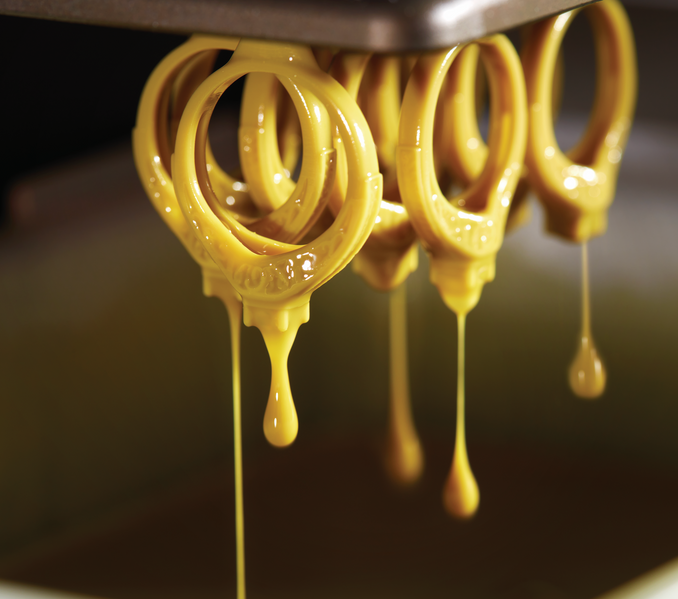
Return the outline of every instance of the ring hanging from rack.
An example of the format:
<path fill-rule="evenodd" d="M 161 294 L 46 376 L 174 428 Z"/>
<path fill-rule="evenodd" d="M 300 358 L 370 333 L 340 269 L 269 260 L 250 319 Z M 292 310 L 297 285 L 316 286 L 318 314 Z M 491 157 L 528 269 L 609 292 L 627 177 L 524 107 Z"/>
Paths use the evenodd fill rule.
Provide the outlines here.
<path fill-rule="evenodd" d="M 222 171 L 209 155 L 209 143 L 205 147 L 204 171 L 210 173 L 207 177 L 211 203 L 222 217 L 235 219 L 243 224 L 237 226 L 238 235 L 255 251 L 283 251 L 289 248 L 284 244 L 276 244 L 276 239 L 285 242 L 298 240 L 305 234 L 324 207 L 328 197 L 328 187 L 334 176 L 334 151 L 326 149 L 330 138 L 328 127 L 317 127 L 312 123 L 322 117 L 324 109 L 309 96 L 309 100 L 299 99 L 296 105 L 304 107 L 306 118 L 302 120 L 302 130 L 306 138 L 307 162 L 313 162 L 316 172 L 302 166 L 302 172 L 294 195 L 276 210 L 262 217 L 251 216 L 255 211 L 248 197 L 236 196 L 231 190 L 235 186 L 237 191 L 243 187 Z M 196 247 L 194 234 L 182 222 L 182 217 L 176 202 L 170 171 L 160 157 L 168 153 L 169 142 L 166 135 L 165 122 L 171 82 L 189 67 L 198 65 L 203 53 L 213 53 L 215 49 L 234 50 L 240 40 L 207 36 L 195 36 L 168 55 L 156 68 L 147 83 L 140 103 L 137 125 L 133 135 L 135 159 L 140 176 L 146 185 L 148 195 L 162 217 L 202 266 L 205 260 L 204 251 L 199 243 Z M 210 185 L 216 176 L 219 182 L 216 189 L 229 189 L 227 197 L 218 197 Z M 239 212 L 230 209 L 228 198 L 233 198 L 233 203 Z M 322 158 L 310 159 L 314 151 Z M 270 148 L 269 153 L 277 152 L 277 148 Z M 257 234 L 270 234 L 271 238 Z"/>
<path fill-rule="evenodd" d="M 487 69 L 492 102 L 490 109 L 489 152 L 482 171 L 476 180 L 457 196 L 448 201 L 440 188 L 436 175 L 433 156 L 433 129 L 436 106 L 443 82 L 453 62 L 462 52 L 463 46 L 421 56 L 414 68 L 405 91 L 401 113 L 397 167 L 401 197 L 411 221 L 431 259 L 430 268 L 431 280 L 437 287 L 447 305 L 455 312 L 468 312 L 478 301 L 483 285 L 494 278 L 496 254 L 502 243 L 507 213 L 522 169 L 527 124 L 525 90 L 520 62 L 512 45 L 505 36 L 497 35 L 477 41 Z"/>
<path fill-rule="evenodd" d="M 369 81 L 369 89 L 365 90 L 364 111 L 374 138 L 385 187 L 399 199 L 395 161 L 397 134 L 387 128 L 384 119 L 389 118 L 397 122 L 400 108 L 400 59 L 394 58 L 374 57 L 369 54 L 340 52 L 335 58 L 329 73 L 345 87 L 353 99 L 357 99 L 366 70 L 374 61 L 379 71 L 377 81 Z M 399 287 L 418 266 L 417 239 L 403 204 L 384 196 L 372 232 L 352 263 L 352 268 L 373 288 L 380 291 L 390 291 Z M 337 214 L 342 206 L 346 191 L 347 169 L 344 158 L 342 140 L 338 137 L 334 142 L 337 149 L 337 174 L 335 186 L 329 204 L 333 213 Z M 385 84 L 377 95 L 372 85 Z"/>
<path fill-rule="evenodd" d="M 529 171 L 529 182 L 546 209 L 547 227 L 550 231 L 573 241 L 584 241 L 605 232 L 607 225 L 607 211 L 614 197 L 619 166 L 629 133 L 636 101 L 637 73 L 633 35 L 625 10 L 617 0 L 605 0 L 532 25 L 521 53 L 527 88 L 529 111 L 529 128 L 525 161 Z M 565 154 L 559 148 L 553 128 L 552 107 L 553 74 L 562 41 L 572 21 L 583 10 L 592 25 L 596 47 L 598 77 L 594 105 L 586 132 L 577 145 Z"/>
<path fill-rule="evenodd" d="M 294 440 L 299 426 L 292 401 L 287 370 L 287 358 L 299 326 L 308 320 L 310 297 L 313 291 L 335 275 L 352 259 L 371 231 L 381 197 L 381 177 L 372 139 L 363 115 L 341 85 L 319 69 L 311 51 L 305 47 L 242 40 L 228 63 L 205 80 L 192 96 L 182 116 L 172 168 L 178 200 L 185 217 L 212 258 L 243 299 L 245 324 L 261 329 L 272 360 L 272 381 L 264 428 L 269 441 L 277 445 L 287 445 Z M 327 110 L 332 126 L 337 127 L 345 148 L 348 170 L 346 201 L 330 227 L 315 240 L 303 246 L 272 244 L 261 246 L 261 252 L 254 251 L 239 222 L 228 214 L 215 214 L 207 173 L 204 167 L 207 130 L 212 112 L 220 96 L 234 81 L 252 71 L 275 74 L 291 94 L 297 89 L 307 98 L 315 97 Z M 317 127 L 330 132 L 329 124 L 318 118 Z M 325 151 L 331 151 L 330 137 Z"/>

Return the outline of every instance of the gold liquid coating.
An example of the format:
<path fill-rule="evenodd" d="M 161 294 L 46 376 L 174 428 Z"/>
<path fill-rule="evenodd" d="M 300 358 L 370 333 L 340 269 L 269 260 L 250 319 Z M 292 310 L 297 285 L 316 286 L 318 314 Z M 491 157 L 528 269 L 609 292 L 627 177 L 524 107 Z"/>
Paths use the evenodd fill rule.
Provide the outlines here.
<path fill-rule="evenodd" d="M 465 331 L 466 313 L 457 313 L 458 329 L 458 361 L 457 384 L 457 416 L 455 446 L 452 464 L 443 492 L 443 503 L 449 514 L 457 518 L 464 519 L 471 518 L 478 509 L 480 497 L 478 485 L 471 469 L 468 458 L 465 435 Z"/>
<path fill-rule="evenodd" d="M 604 392 L 606 383 L 606 370 L 599 356 L 592 336 L 591 329 L 588 258 L 587 243 L 582 243 L 582 327 L 579 347 L 569 369 L 569 385 L 574 394 L 581 398 L 588 399 L 598 398 Z"/>
<path fill-rule="evenodd" d="M 455 271 L 456 263 L 445 262 L 450 256 L 429 240 L 427 249 L 436 257 L 436 251 L 442 260 L 432 271 L 432 280 L 438 284 L 447 305 L 457 313 L 458 337 L 457 417 L 454 456 L 443 494 L 445 508 L 453 516 L 463 519 L 473 517 L 479 506 L 479 489 L 469 463 L 465 437 L 465 326 L 467 313 L 477 303 L 482 285 L 494 278 L 494 254 L 501 243 L 501 236 L 493 252 L 485 252 L 482 245 L 492 241 L 488 230 L 478 238 L 464 232 L 474 230 L 478 221 L 462 211 L 460 217 L 472 221 L 454 230 L 460 235 L 448 236 L 458 242 L 469 241 L 478 255 L 473 255 L 474 268 Z M 406 346 L 406 289 L 402 286 L 390 295 L 390 358 L 391 366 L 388 464 L 390 472 L 397 481 L 405 483 L 414 481 L 420 476 L 423 466 L 421 446 L 413 424 L 410 402 Z M 287 366 L 288 357 L 299 324 L 308 320 L 307 316 L 295 318 L 291 326 L 264 326 L 262 332 L 271 358 L 272 384 L 264 421 L 264 432 L 272 445 L 285 446 L 292 442 L 297 435 L 298 421 L 291 394 Z M 233 381 L 234 446 L 236 508 L 237 598 L 245 599 L 245 569 L 241 423 L 240 334 L 240 323 L 243 312 L 240 299 L 228 283 L 228 297 L 222 297 L 228 311 L 231 330 Z M 591 335 L 588 262 L 587 248 L 584 243 L 582 250 L 582 322 L 580 346 L 569 371 L 570 386 L 577 396 L 594 399 L 604 392 L 606 379 L 605 369 L 598 355 Z M 609 84 L 612 96 L 623 98 L 621 110 L 597 110 L 596 117 L 612 115 L 615 148 L 609 145 L 610 134 L 605 139 L 612 150 L 605 149 L 605 155 L 618 157 L 607 161 L 617 164 L 625 143 L 630 121 L 624 109 L 635 103 L 635 95 L 620 92 Z M 572 238 L 585 239 L 604 230 L 607 216 L 585 215 L 580 222 L 563 224 L 558 231 Z M 415 160 L 416 154 L 427 150 L 419 145 L 419 128 L 416 145 L 404 144 L 401 153 L 406 167 L 403 172 L 419 185 L 422 171 L 421 164 Z M 589 184 L 589 171 L 597 175 L 592 169 L 584 170 L 574 162 L 565 175 L 577 183 L 576 193 L 570 186 L 570 199 L 575 201 L 584 190 L 594 197 L 593 188 L 586 187 L 577 177 Z M 500 170 L 505 176 L 498 186 L 512 191 L 501 198 L 502 206 L 507 207 L 515 184 L 509 178 L 516 175 L 519 163 L 512 159 Z M 618 87 L 621 91 L 635 90 L 635 68 L 620 71 L 629 74 Z M 600 6 L 612 6 L 610 19 L 623 20 L 623 14 L 616 14 L 618 3 L 609 1 Z M 245 308 L 245 324 L 268 323 L 268 319 L 250 316 Z M 205 241 L 213 238 L 212 231 L 207 236 L 193 220 L 197 233 L 203 232 Z M 475 206 L 471 200 L 468 205 L 472 212 L 482 211 L 483 205 Z M 219 257 L 217 244 L 209 255 L 215 260 Z M 436 200 L 443 195 L 433 192 L 423 194 Z M 182 210 L 188 220 L 191 204 L 188 208 L 182 204 Z M 624 41 L 627 50 L 633 46 L 625 33 Z M 549 159 L 555 156 L 555 143 L 550 152 L 544 155 Z M 502 221 L 493 214 L 488 226 Z M 545 52 L 531 52 L 540 62 Z M 601 199 L 597 210 L 606 210 L 607 206 Z M 468 199 L 462 198 L 457 205 L 464 206 Z M 543 147 L 538 148 L 537 156 L 541 158 Z M 530 102 L 534 111 L 539 102 Z M 452 257 L 456 258 L 456 248 L 452 248 Z M 282 300 L 279 306 L 290 309 Z M 611 173 L 616 174 L 616 167 L 611 167 Z M 613 73 L 621 70 L 603 69 Z M 464 259 L 468 258 L 468 252 L 463 252 Z M 250 313 L 258 311 L 249 306 Z M 374 172 L 372 166 L 366 176 Z M 566 169 L 555 169 L 560 174 Z M 244 295 L 248 288 L 239 290 Z M 170 206 L 164 209 L 170 214 Z"/>
<path fill-rule="evenodd" d="M 418 480 L 423 470 L 423 454 L 412 416 L 408 370 L 407 347 L 406 288 L 404 284 L 390 293 L 389 303 L 390 331 L 390 385 L 389 430 L 386 463 L 389 474 L 395 482 L 406 485 Z"/>

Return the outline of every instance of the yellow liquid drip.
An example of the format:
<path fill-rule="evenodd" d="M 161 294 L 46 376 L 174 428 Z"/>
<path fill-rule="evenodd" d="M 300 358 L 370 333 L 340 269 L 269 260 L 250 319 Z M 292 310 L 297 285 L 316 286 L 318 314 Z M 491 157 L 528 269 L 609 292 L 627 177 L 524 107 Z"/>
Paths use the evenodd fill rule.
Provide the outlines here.
<path fill-rule="evenodd" d="M 244 524 L 243 475 L 242 448 L 241 411 L 241 378 L 240 355 L 240 342 L 242 315 L 243 308 L 240 300 L 232 286 L 219 276 L 214 278 L 204 273 L 204 287 L 205 295 L 209 297 L 218 297 L 222 301 L 226 308 L 229 320 L 231 343 L 234 445 L 235 512 L 236 548 L 237 599 L 245 599 L 245 569 Z"/>
<path fill-rule="evenodd" d="M 226 306 L 228 311 L 231 337 L 232 368 L 234 445 L 235 508 L 237 589 L 237 599 L 245 599 L 245 567 L 243 481 L 242 448 L 241 413 L 240 341 L 240 329 L 242 317 L 242 306 L 239 301 Z"/>
<path fill-rule="evenodd" d="M 582 246 L 582 328 L 579 348 L 569 369 L 569 385 L 574 394 L 581 398 L 594 399 L 600 396 L 604 391 L 606 383 L 606 372 L 603 364 L 599 356 L 591 333 L 588 260 L 587 244 L 585 242 Z"/>
<path fill-rule="evenodd" d="M 270 392 L 263 422 L 264 433 L 269 443 L 278 447 L 284 447 L 290 445 L 296 438 L 299 426 L 297 414 L 293 400 L 290 385 L 287 364 L 289 353 L 294 342 L 297 330 L 291 328 L 283 332 L 268 332 L 263 336 L 270 356 L 272 373 Z"/>
<path fill-rule="evenodd" d="M 231 341 L 234 444 L 235 511 L 237 588 L 237 599 L 245 599 L 245 569 L 244 524 L 243 475 L 241 416 L 241 378 L 240 355 L 240 340 L 243 306 L 240 297 L 228 281 L 220 275 L 215 276 L 208 270 L 203 270 L 203 290 L 206 297 L 218 297 L 223 303 L 228 313 Z"/>
<path fill-rule="evenodd" d="M 465 436 L 465 327 L 466 313 L 457 313 L 458 327 L 458 370 L 457 393 L 457 417 L 455 447 L 452 465 L 443 492 L 443 500 L 445 508 L 452 516 L 462 519 L 467 519 L 473 516 L 478 508 L 480 496 L 478 486 L 469 464 Z"/>
<path fill-rule="evenodd" d="M 409 386 L 407 351 L 407 334 L 406 289 L 404 283 L 398 288 L 390 293 L 390 391 L 389 434 L 387 452 L 387 469 L 393 480 L 400 484 L 411 484 L 419 478 L 423 470 L 423 454 L 412 417 Z"/>

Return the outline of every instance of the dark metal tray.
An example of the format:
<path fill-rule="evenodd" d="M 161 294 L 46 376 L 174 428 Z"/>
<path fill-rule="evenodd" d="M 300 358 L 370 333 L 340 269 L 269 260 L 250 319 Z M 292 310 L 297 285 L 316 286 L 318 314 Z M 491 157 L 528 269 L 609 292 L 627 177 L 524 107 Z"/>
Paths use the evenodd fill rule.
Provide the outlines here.
<path fill-rule="evenodd" d="M 404 52 L 446 47 L 501 31 L 585 4 L 592 0 L 268 0 L 0 0 L 0 13 L 12 15 L 127 28 L 143 29 L 176 33 L 202 33 L 298 42 L 309 44 L 387 52 Z"/>

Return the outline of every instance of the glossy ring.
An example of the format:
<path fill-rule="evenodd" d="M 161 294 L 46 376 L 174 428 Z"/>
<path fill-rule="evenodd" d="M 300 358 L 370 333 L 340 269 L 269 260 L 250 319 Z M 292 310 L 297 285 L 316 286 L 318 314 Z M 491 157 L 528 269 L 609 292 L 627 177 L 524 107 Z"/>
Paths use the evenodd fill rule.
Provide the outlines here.
<path fill-rule="evenodd" d="M 441 127 L 439 145 L 439 152 L 455 182 L 462 186 L 468 186 L 480 175 L 488 155 L 488 149 L 478 127 L 478 82 L 483 80 L 478 78 L 480 47 L 476 44 L 469 44 L 460 53 L 451 66 L 445 88 L 443 101 L 439 102 Z M 529 204 L 525 201 L 527 194 L 526 169 L 523 169 L 521 177 L 511 202 L 505 228 L 506 232 L 529 219 Z"/>
<path fill-rule="evenodd" d="M 228 63 L 205 80 L 193 95 L 182 117 L 173 165 L 178 200 L 185 217 L 212 258 L 243 297 L 246 323 L 258 325 L 255 313 L 259 307 L 265 312 L 267 308 L 275 313 L 303 306 L 308 310 L 308 300 L 311 293 L 345 266 L 364 243 L 371 230 L 381 197 L 381 180 L 373 141 L 363 115 L 340 84 L 319 69 L 310 50 L 304 47 L 243 40 Z M 349 175 L 346 202 L 331 227 L 314 241 L 304 246 L 283 247 L 280 243 L 262 247 L 262 253 L 253 252 L 239 234 L 240 223 L 230 217 L 220 221 L 205 196 L 204 180 L 200 175 L 201 132 L 205 132 L 214 107 L 220 96 L 234 81 L 250 72 L 273 73 L 284 83 L 301 88 L 304 94 L 313 93 L 328 111 L 332 124 L 338 128 L 345 147 Z"/>
<path fill-rule="evenodd" d="M 290 171 L 285 165 L 278 147 L 277 113 L 281 90 L 277 78 L 265 73 L 251 73 L 246 77 L 241 106 L 240 123 L 238 129 L 240 164 L 244 179 L 248 182 L 249 193 L 256 206 L 266 212 L 271 212 L 281 206 L 294 192 L 296 184 L 290 177 Z"/>
<path fill-rule="evenodd" d="M 223 207 L 242 215 L 253 217 L 258 210 L 266 214 L 282 206 L 294 193 L 296 184 L 289 176 L 299 158 L 301 147 L 300 123 L 294 103 L 288 94 L 280 94 L 280 84 L 276 77 L 270 74 L 252 73 L 245 78 L 238 132 L 240 161 L 240 167 L 246 183 L 235 179 L 220 168 L 208 143 L 206 155 L 211 185 Z M 219 51 L 205 51 L 190 59 L 174 79 L 170 94 L 170 147 L 174 147 L 179 121 L 188 100 L 200 83 L 211 73 Z M 280 109 L 282 116 L 279 123 L 278 113 Z M 322 198 L 319 203 L 324 204 L 327 198 Z"/>
<path fill-rule="evenodd" d="M 204 79 L 211 73 L 220 50 L 203 51 L 187 60 L 164 91 L 162 101 L 158 109 L 156 134 L 159 141 L 159 148 L 163 164 L 169 172 L 170 159 L 176 140 L 176 135 L 182 113 L 192 94 Z M 251 200 L 247 184 L 223 171 L 216 160 L 208 140 L 207 157 L 212 185 L 218 197 L 227 204 L 230 210 L 238 215 L 254 217 L 258 214 L 257 206 Z M 166 124 L 166 119 L 169 123 L 169 132 Z"/>
<path fill-rule="evenodd" d="M 604 233 L 607 226 L 607 210 L 614 197 L 619 166 L 628 137 L 636 101 L 637 72 L 633 34 L 625 11 L 618 0 L 603 1 L 547 19 L 533 26 L 522 52 L 530 116 L 526 157 L 530 184 L 546 208 L 548 230 L 570 240 L 581 242 Z M 552 107 L 553 74 L 559 50 L 568 27 L 579 11 L 584 11 L 590 20 L 595 38 L 598 76 L 595 100 L 587 131 L 577 145 L 565 155 L 558 146 L 553 128 Z"/>
<path fill-rule="evenodd" d="M 391 193 L 399 200 L 395 160 L 397 140 L 397 131 L 392 124 L 398 121 L 400 109 L 400 58 L 382 57 L 361 54 L 340 52 L 334 59 L 330 72 L 347 90 L 356 101 L 365 73 L 369 69 L 368 85 L 361 100 L 364 113 L 375 140 L 380 168 L 384 177 L 384 195 Z M 418 266 L 417 237 L 408 217 L 404 205 L 398 201 L 393 201 L 383 197 L 371 234 L 352 262 L 352 269 L 377 291 L 390 291 L 400 286 L 404 281 Z M 337 138 L 335 146 L 338 150 L 337 182 L 329 204 L 335 214 L 341 207 L 345 193 L 346 170 L 342 155 L 343 150 L 341 140 Z"/>
<path fill-rule="evenodd" d="M 171 87 L 169 83 L 182 76 L 187 77 L 191 67 L 199 67 L 205 53 L 213 53 L 214 49 L 234 50 L 240 41 L 236 39 L 207 36 L 195 36 L 167 56 L 156 68 L 145 86 L 140 103 L 133 138 L 134 155 L 138 171 L 148 195 L 158 212 L 200 265 L 210 271 L 219 271 L 185 222 L 177 203 L 169 167 L 161 157 L 167 153 L 166 117 Z M 205 132 L 204 154 L 201 172 L 209 179 L 210 201 L 222 218 L 240 221 L 235 229 L 243 242 L 254 251 L 284 251 L 293 247 L 286 242 L 295 241 L 304 235 L 324 206 L 329 193 L 323 191 L 334 178 L 334 151 L 325 149 L 331 138 L 329 125 L 317 126 L 318 116 L 314 113 L 304 124 L 307 131 L 307 147 L 309 155 L 316 151 L 316 156 L 309 160 L 315 168 L 306 168 L 313 176 L 299 179 L 300 194 L 265 217 L 257 217 L 246 198 L 232 194 L 219 198 L 212 187 L 213 173 L 218 170 L 214 161 L 208 156 L 209 148 Z M 299 100 L 299 105 L 314 108 L 318 103 L 310 96 L 306 101 Z M 230 178 L 224 172 L 220 184 Z M 239 207 L 240 213 L 232 211 L 232 207 Z M 275 241 L 277 235 L 282 242 Z"/>
<path fill-rule="evenodd" d="M 169 108 L 171 89 L 168 83 L 178 76 L 187 63 L 203 52 L 212 51 L 216 48 L 227 50 L 234 50 L 240 41 L 235 38 L 223 38 L 203 36 L 195 36 L 164 58 L 154 70 L 144 87 L 138 109 L 136 125 L 133 131 L 133 150 L 136 168 L 145 190 L 153 205 L 164 221 L 203 269 L 219 271 L 189 226 L 179 208 L 170 171 L 170 157 L 168 153 L 171 147 L 166 119 Z"/>
<path fill-rule="evenodd" d="M 477 302 L 484 284 L 494 278 L 496 254 L 503 240 L 504 227 L 511 200 L 520 176 L 524 154 L 527 124 L 525 88 L 520 61 L 510 41 L 503 34 L 477 40 L 487 70 L 491 100 L 489 152 L 481 174 L 467 189 L 449 201 L 445 197 L 436 178 L 433 156 L 433 132 L 436 107 L 443 83 L 452 63 L 461 53 L 463 46 L 420 56 L 407 84 L 401 111 L 397 165 L 401 197 L 416 231 L 430 258 L 430 277 L 448 306 L 457 313 L 467 313 Z"/>
<path fill-rule="evenodd" d="M 299 118 L 304 149 L 298 182 L 294 183 L 284 169 L 279 152 L 275 116 L 277 106 L 273 73 L 249 73 L 241 113 L 241 125 L 239 129 L 241 165 L 252 201 L 260 208 L 273 211 L 258 219 L 237 218 L 251 231 L 261 236 L 264 244 L 270 239 L 293 244 L 304 237 L 326 207 L 334 180 L 336 163 L 328 114 L 325 108 L 310 91 L 301 89 L 293 80 L 281 78 L 281 83 L 289 93 Z M 230 219 L 230 211 L 219 199 L 211 185 L 212 177 L 208 169 L 207 142 L 207 127 L 200 127 L 197 145 L 198 171 L 203 192 L 213 211 L 223 220 Z M 252 250 L 259 251 L 252 243 L 251 236 L 245 233 L 249 240 L 239 234 Z M 249 124 L 253 119 L 259 123 L 256 133 L 252 133 Z M 290 196 L 286 197 L 288 190 L 279 184 L 284 181 L 293 189 Z M 267 204 L 261 200 L 267 197 Z"/>

